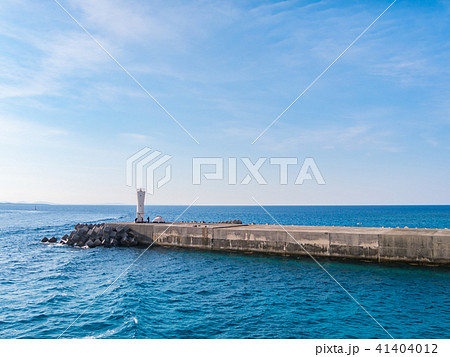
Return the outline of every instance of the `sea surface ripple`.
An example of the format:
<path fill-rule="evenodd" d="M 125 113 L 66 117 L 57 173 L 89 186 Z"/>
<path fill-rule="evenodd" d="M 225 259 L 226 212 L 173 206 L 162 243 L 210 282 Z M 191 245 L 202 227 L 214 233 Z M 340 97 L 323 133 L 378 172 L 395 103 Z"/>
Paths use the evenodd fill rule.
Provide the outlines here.
<path fill-rule="evenodd" d="M 390 337 L 315 263 L 307 258 L 290 258 L 151 247 L 114 285 L 109 286 L 142 253 L 143 248 L 82 249 L 39 242 L 43 236 L 61 236 L 71 230 L 76 223 L 131 221 L 135 214 L 133 206 L 73 206 L 27 205 L 0 204 L 0 338 L 57 338 L 63 333 L 62 338 L 386 338 Z M 320 260 L 323 265 L 373 316 L 394 338 L 450 338 L 450 274 L 448 269 L 389 264 L 355 263 Z M 450 227 L 450 206 L 391 206 L 301 207 L 290 206 L 267 208 L 283 224 L 413 227 L 443 228 Z M 273 223 L 260 207 L 199 207 L 190 209 L 183 218 L 187 220 L 215 221 L 240 219 L 247 223 Z M 167 221 L 176 218 L 184 209 L 180 206 L 156 206 L 146 208 L 150 216 L 162 215 Z"/>

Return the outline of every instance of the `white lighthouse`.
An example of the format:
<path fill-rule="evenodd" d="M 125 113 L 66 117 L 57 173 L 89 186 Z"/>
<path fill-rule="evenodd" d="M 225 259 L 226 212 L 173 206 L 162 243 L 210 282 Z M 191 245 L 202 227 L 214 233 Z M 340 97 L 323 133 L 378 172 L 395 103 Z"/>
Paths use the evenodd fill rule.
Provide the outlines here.
<path fill-rule="evenodd" d="M 143 223 L 144 221 L 144 209 L 145 193 L 146 193 L 143 189 L 139 189 L 138 191 L 137 189 L 137 213 L 136 222 L 139 223 Z"/>

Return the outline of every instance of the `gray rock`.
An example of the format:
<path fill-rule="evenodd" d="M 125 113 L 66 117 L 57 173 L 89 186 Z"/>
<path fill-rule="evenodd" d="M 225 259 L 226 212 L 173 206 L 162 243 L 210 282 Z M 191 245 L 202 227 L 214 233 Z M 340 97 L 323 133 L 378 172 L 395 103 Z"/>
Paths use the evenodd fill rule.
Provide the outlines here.
<path fill-rule="evenodd" d="M 110 248 L 111 246 L 110 240 L 108 239 L 102 241 L 102 245 L 107 248 Z"/>
<path fill-rule="evenodd" d="M 97 238 L 94 242 L 94 245 L 95 247 L 103 245 L 102 244 L 102 242 L 98 239 Z"/>
<path fill-rule="evenodd" d="M 86 243 L 85 245 L 90 248 L 94 248 L 95 246 L 94 242 L 93 241 L 89 239 Z"/>
<path fill-rule="evenodd" d="M 88 228 L 85 226 L 84 226 L 80 228 L 79 227 L 78 232 L 79 234 L 84 235 L 88 232 Z"/>
<path fill-rule="evenodd" d="M 43 237 L 45 238 L 42 238 L 41 242 L 44 242 L 42 243 L 47 242 L 48 242 L 48 238 L 47 237 Z"/>
<path fill-rule="evenodd" d="M 138 242 L 136 238 L 134 237 L 133 237 L 129 240 L 130 242 L 130 246 L 134 246 L 138 245 Z"/>
<path fill-rule="evenodd" d="M 77 236 L 79 235 L 75 234 L 70 236 L 69 235 L 68 243 L 69 245 L 73 245 L 77 242 L 79 237 Z"/>
<path fill-rule="evenodd" d="M 120 241 L 120 245 L 127 247 L 130 246 L 130 242 L 126 236 L 124 239 L 123 237 Z"/>
<path fill-rule="evenodd" d="M 61 238 L 60 243 L 64 244 L 68 244 L 67 243 L 69 239 L 69 236 L 67 234 L 65 235 Z"/>
<path fill-rule="evenodd" d="M 52 243 L 56 243 L 57 242 L 57 238 L 55 237 L 53 237 L 47 240 L 49 241 L 47 242 Z"/>
<path fill-rule="evenodd" d="M 124 230 L 124 226 L 119 225 L 119 226 L 116 227 L 116 232 L 119 233 L 123 232 Z"/>

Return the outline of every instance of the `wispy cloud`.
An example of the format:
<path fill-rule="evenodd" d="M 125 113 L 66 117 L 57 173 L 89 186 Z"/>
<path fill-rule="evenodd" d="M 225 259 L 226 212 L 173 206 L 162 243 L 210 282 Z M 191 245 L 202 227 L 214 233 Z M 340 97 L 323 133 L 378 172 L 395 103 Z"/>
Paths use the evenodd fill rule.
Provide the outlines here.
<path fill-rule="evenodd" d="M 269 138 L 265 139 L 263 143 L 269 152 L 290 153 L 295 153 L 299 151 L 323 149 L 326 150 L 334 150 L 357 151 L 364 150 L 370 152 L 376 151 L 399 152 L 404 150 L 401 145 L 397 142 L 395 134 L 390 130 L 376 127 L 372 125 L 362 124 L 347 125 L 337 124 L 332 125 L 328 124 L 322 128 L 302 128 L 298 127 L 292 128 L 288 131 L 284 130 L 284 134 L 273 135 Z M 289 132 L 288 136 L 285 132 Z"/>
<path fill-rule="evenodd" d="M 375 75 L 384 77 L 402 86 L 428 86 L 430 83 L 429 79 L 434 76 L 438 75 L 438 71 L 436 67 L 425 58 L 406 54 L 399 56 L 394 56 L 390 58 L 382 63 L 379 63 L 373 66 L 370 72 Z M 440 72 L 439 75 L 443 75 L 445 73 Z"/>
<path fill-rule="evenodd" d="M 149 144 L 153 142 L 152 138 L 149 136 L 143 134 L 135 133 L 120 133 L 119 136 L 120 138 L 133 143 L 145 144 Z"/>
<path fill-rule="evenodd" d="M 82 21 L 97 33 L 114 38 L 118 41 L 132 41 L 147 45 L 152 43 L 165 48 L 170 47 L 174 50 L 184 49 L 194 41 L 206 36 L 211 28 L 229 22 L 239 10 L 231 4 L 214 1 L 208 1 L 172 4 L 164 1 L 153 1 L 150 7 L 143 3 L 115 0 L 70 0 L 71 9 L 80 11 Z"/>
<path fill-rule="evenodd" d="M 44 125 L 14 117 L 8 116 L 0 113 L 0 145 L 3 146 L 10 145 L 23 147 L 27 147 L 31 145 L 51 145 L 53 140 L 66 137 L 69 133 L 64 129 L 57 127 Z"/>
<path fill-rule="evenodd" d="M 286 116 L 260 144 L 246 151 L 254 135 L 278 115 L 389 3 L 375 1 L 338 1 L 225 2 L 217 0 L 188 1 L 59 0 L 105 47 L 128 70 L 189 129 L 203 137 L 199 155 L 235 152 L 240 155 L 296 155 L 308 153 L 335 157 L 347 164 L 360 154 L 360 170 L 373 170 L 374 163 L 364 159 L 368 154 L 382 158 L 393 171 L 402 171 L 402 165 L 431 167 L 433 160 L 448 161 L 448 150 L 449 120 L 448 18 L 450 6 L 443 2 L 398 2 L 336 65 Z M 84 184 L 79 192 L 96 192 L 98 179 L 96 169 L 98 162 L 109 163 L 115 172 L 101 177 L 104 182 L 115 182 L 121 186 L 123 166 L 118 160 L 139 147 L 150 145 L 163 151 L 187 156 L 193 153 L 170 121 L 164 121 L 163 114 L 108 56 L 52 1 L 2 0 L 0 7 L 0 58 L 0 144 L 4 153 L 13 151 L 16 156 L 4 155 L 11 165 L 38 162 L 42 155 L 58 175 L 58 180 Z M 76 163 L 81 170 L 65 169 Z M 402 150 L 402 155 L 381 155 Z M 337 167 L 334 176 L 346 175 Z M 18 174 L 11 179 L 12 184 L 22 177 Z M 435 164 L 435 176 L 443 171 Z M 83 180 L 74 180 L 74 174 L 84 176 Z M 385 190 L 392 197 L 395 188 Z M 35 199 L 49 200 L 44 196 Z"/>
<path fill-rule="evenodd" d="M 29 36 L 21 38 L 21 43 L 29 49 L 26 53 L 18 53 L 16 58 L 11 56 L 0 55 L 0 63 L 7 69 L 0 74 L 3 82 L 0 86 L 0 98 L 29 97 L 47 95 L 59 96 L 64 94 L 64 90 L 68 90 L 70 80 L 74 78 L 85 78 L 104 69 L 107 59 L 98 47 L 92 41 L 81 34 L 74 32 L 63 33 L 46 37 Z"/>

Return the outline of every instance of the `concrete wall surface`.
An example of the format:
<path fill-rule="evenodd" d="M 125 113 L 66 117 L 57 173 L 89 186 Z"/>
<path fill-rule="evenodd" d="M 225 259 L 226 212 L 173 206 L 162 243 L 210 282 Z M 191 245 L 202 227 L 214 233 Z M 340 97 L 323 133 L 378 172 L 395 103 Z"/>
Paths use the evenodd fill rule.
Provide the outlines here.
<path fill-rule="evenodd" d="M 435 265 L 450 265 L 450 230 L 444 229 L 375 228 L 355 227 L 284 226 L 270 225 L 197 224 L 187 223 L 165 223 L 161 224 L 145 223 L 112 223 L 111 225 L 126 225 L 137 235 L 139 243 L 147 245 L 152 244 L 163 246 L 173 246 L 223 251 L 252 252 L 287 255 L 310 255 L 320 257 L 343 258 L 384 262 L 393 261 Z"/>

